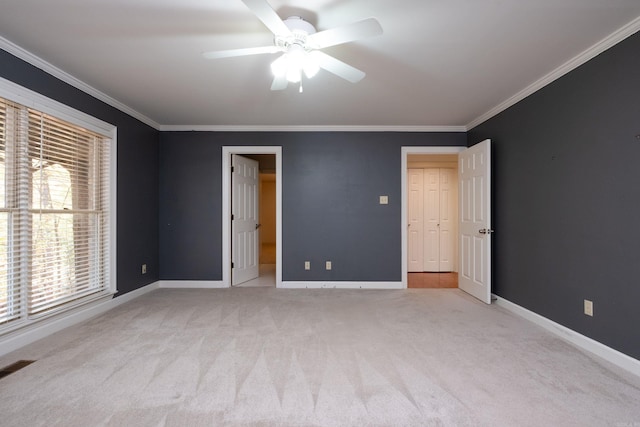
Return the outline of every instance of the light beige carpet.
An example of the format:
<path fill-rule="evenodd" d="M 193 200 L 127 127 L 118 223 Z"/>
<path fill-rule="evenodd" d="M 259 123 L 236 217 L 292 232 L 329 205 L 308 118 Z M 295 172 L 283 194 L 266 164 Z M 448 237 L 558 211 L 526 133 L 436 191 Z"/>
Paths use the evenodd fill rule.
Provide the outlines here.
<path fill-rule="evenodd" d="M 19 359 L 37 359 L 35 363 L 0 380 L 0 425 L 5 426 L 307 426 L 619 426 L 640 425 L 640 379 L 603 363 L 500 307 L 481 304 L 457 289 L 389 291 L 339 290 L 284 290 L 261 288 L 239 288 L 224 290 L 157 290 L 81 325 L 76 326 L 1 358 L 2 366 Z"/>

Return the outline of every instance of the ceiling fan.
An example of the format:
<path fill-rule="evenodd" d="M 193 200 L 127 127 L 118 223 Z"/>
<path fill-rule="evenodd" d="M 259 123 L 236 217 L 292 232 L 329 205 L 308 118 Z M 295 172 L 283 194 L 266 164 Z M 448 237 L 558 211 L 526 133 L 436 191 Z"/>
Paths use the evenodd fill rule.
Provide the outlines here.
<path fill-rule="evenodd" d="M 270 65 L 274 75 L 271 90 L 284 90 L 290 83 L 300 83 L 300 89 L 302 93 L 302 86 L 301 82 L 303 73 L 308 78 L 313 77 L 321 68 L 334 74 L 352 83 L 356 83 L 365 77 L 364 72 L 321 51 L 324 48 L 382 34 L 383 30 L 376 18 L 369 18 L 343 26 L 323 31 L 317 32 L 313 25 L 297 16 L 292 16 L 282 20 L 266 0 L 241 0 L 274 34 L 274 44 L 269 46 L 206 52 L 202 55 L 209 59 L 214 59 L 262 54 L 283 53 Z"/>

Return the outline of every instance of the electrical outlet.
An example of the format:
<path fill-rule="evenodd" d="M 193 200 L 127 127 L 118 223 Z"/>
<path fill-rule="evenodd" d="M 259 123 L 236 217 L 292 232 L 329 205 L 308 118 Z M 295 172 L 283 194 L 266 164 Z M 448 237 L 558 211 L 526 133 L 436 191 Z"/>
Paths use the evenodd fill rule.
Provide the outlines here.
<path fill-rule="evenodd" d="M 326 261 L 326 270 L 331 270 L 332 268 L 332 262 L 330 261 Z"/>
<path fill-rule="evenodd" d="M 589 316 L 593 316 L 593 302 L 585 299 L 584 302 L 584 314 Z"/>
<path fill-rule="evenodd" d="M 310 270 L 311 266 L 310 268 L 310 261 L 305 261 L 304 266 L 305 270 Z"/>
<path fill-rule="evenodd" d="M 141 268 L 141 272 L 142 274 L 146 274 L 147 272 L 147 264 L 142 264 Z"/>

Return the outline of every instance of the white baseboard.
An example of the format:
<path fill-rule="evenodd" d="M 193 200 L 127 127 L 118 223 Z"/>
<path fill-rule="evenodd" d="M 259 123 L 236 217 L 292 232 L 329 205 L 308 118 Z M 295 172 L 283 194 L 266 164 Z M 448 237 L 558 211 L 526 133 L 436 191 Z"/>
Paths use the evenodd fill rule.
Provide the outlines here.
<path fill-rule="evenodd" d="M 199 288 L 212 289 L 229 288 L 229 286 L 222 281 L 196 281 L 174 280 L 162 280 L 158 282 L 160 288 Z"/>
<path fill-rule="evenodd" d="M 561 338 L 584 350 L 592 353 L 619 367 L 624 369 L 640 377 L 640 361 L 603 344 L 531 311 L 507 300 L 498 296 L 494 295 L 496 299 L 496 304 L 540 326 Z"/>
<path fill-rule="evenodd" d="M 404 289 L 403 282 L 358 282 L 338 281 L 334 282 L 312 281 L 283 281 L 278 288 L 285 289 L 316 289 L 325 288 L 348 289 Z M 202 289 L 221 289 L 230 287 L 223 281 L 195 281 L 173 280 L 163 280 L 158 282 L 158 288 L 191 289 L 199 288 Z"/>
<path fill-rule="evenodd" d="M 29 326 L 13 331 L 0 339 L 0 356 L 2 356 L 66 328 L 95 317 L 158 288 L 158 282 L 155 282 L 115 298 L 106 297 L 97 301 L 82 306 L 64 313 L 48 318 Z"/>
<path fill-rule="evenodd" d="M 338 281 L 333 282 L 317 281 L 283 281 L 280 288 L 291 289 L 322 289 L 326 288 L 345 289 L 404 289 L 403 283 L 402 281 L 396 282 L 360 282 Z"/>

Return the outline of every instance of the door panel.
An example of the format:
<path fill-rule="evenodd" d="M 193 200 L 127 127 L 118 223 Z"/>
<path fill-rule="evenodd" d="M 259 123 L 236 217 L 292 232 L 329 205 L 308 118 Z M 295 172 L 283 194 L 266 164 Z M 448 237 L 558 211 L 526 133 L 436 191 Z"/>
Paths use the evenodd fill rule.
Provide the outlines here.
<path fill-rule="evenodd" d="M 491 303 L 491 243 L 490 204 L 490 140 L 486 140 L 464 151 L 459 155 L 460 217 L 460 260 L 459 287 L 487 304 Z"/>
<path fill-rule="evenodd" d="M 428 272 L 440 272 L 439 263 L 440 236 L 439 232 L 440 210 L 440 182 L 439 169 L 424 169 L 424 180 L 425 190 L 424 207 L 425 215 L 424 219 L 425 235 L 425 239 L 424 243 L 425 249 L 424 267 L 423 271 Z"/>
<path fill-rule="evenodd" d="M 259 222 L 259 209 L 258 196 L 259 174 L 258 162 L 238 155 L 232 155 L 232 259 L 232 285 L 236 285 L 258 277 L 259 273 L 259 231 L 258 226 Z"/>
<path fill-rule="evenodd" d="M 440 235 L 439 256 L 439 272 L 446 272 L 454 271 L 453 259 L 455 246 L 454 234 L 453 232 L 455 228 L 453 208 L 454 204 L 453 197 L 454 188 L 453 179 L 453 169 L 439 169 L 440 181 L 440 207 L 439 230 Z"/>
<path fill-rule="evenodd" d="M 409 169 L 408 172 L 408 263 L 408 272 L 421 272 L 423 268 L 424 251 L 423 248 L 424 232 L 423 227 L 423 169 Z"/>

